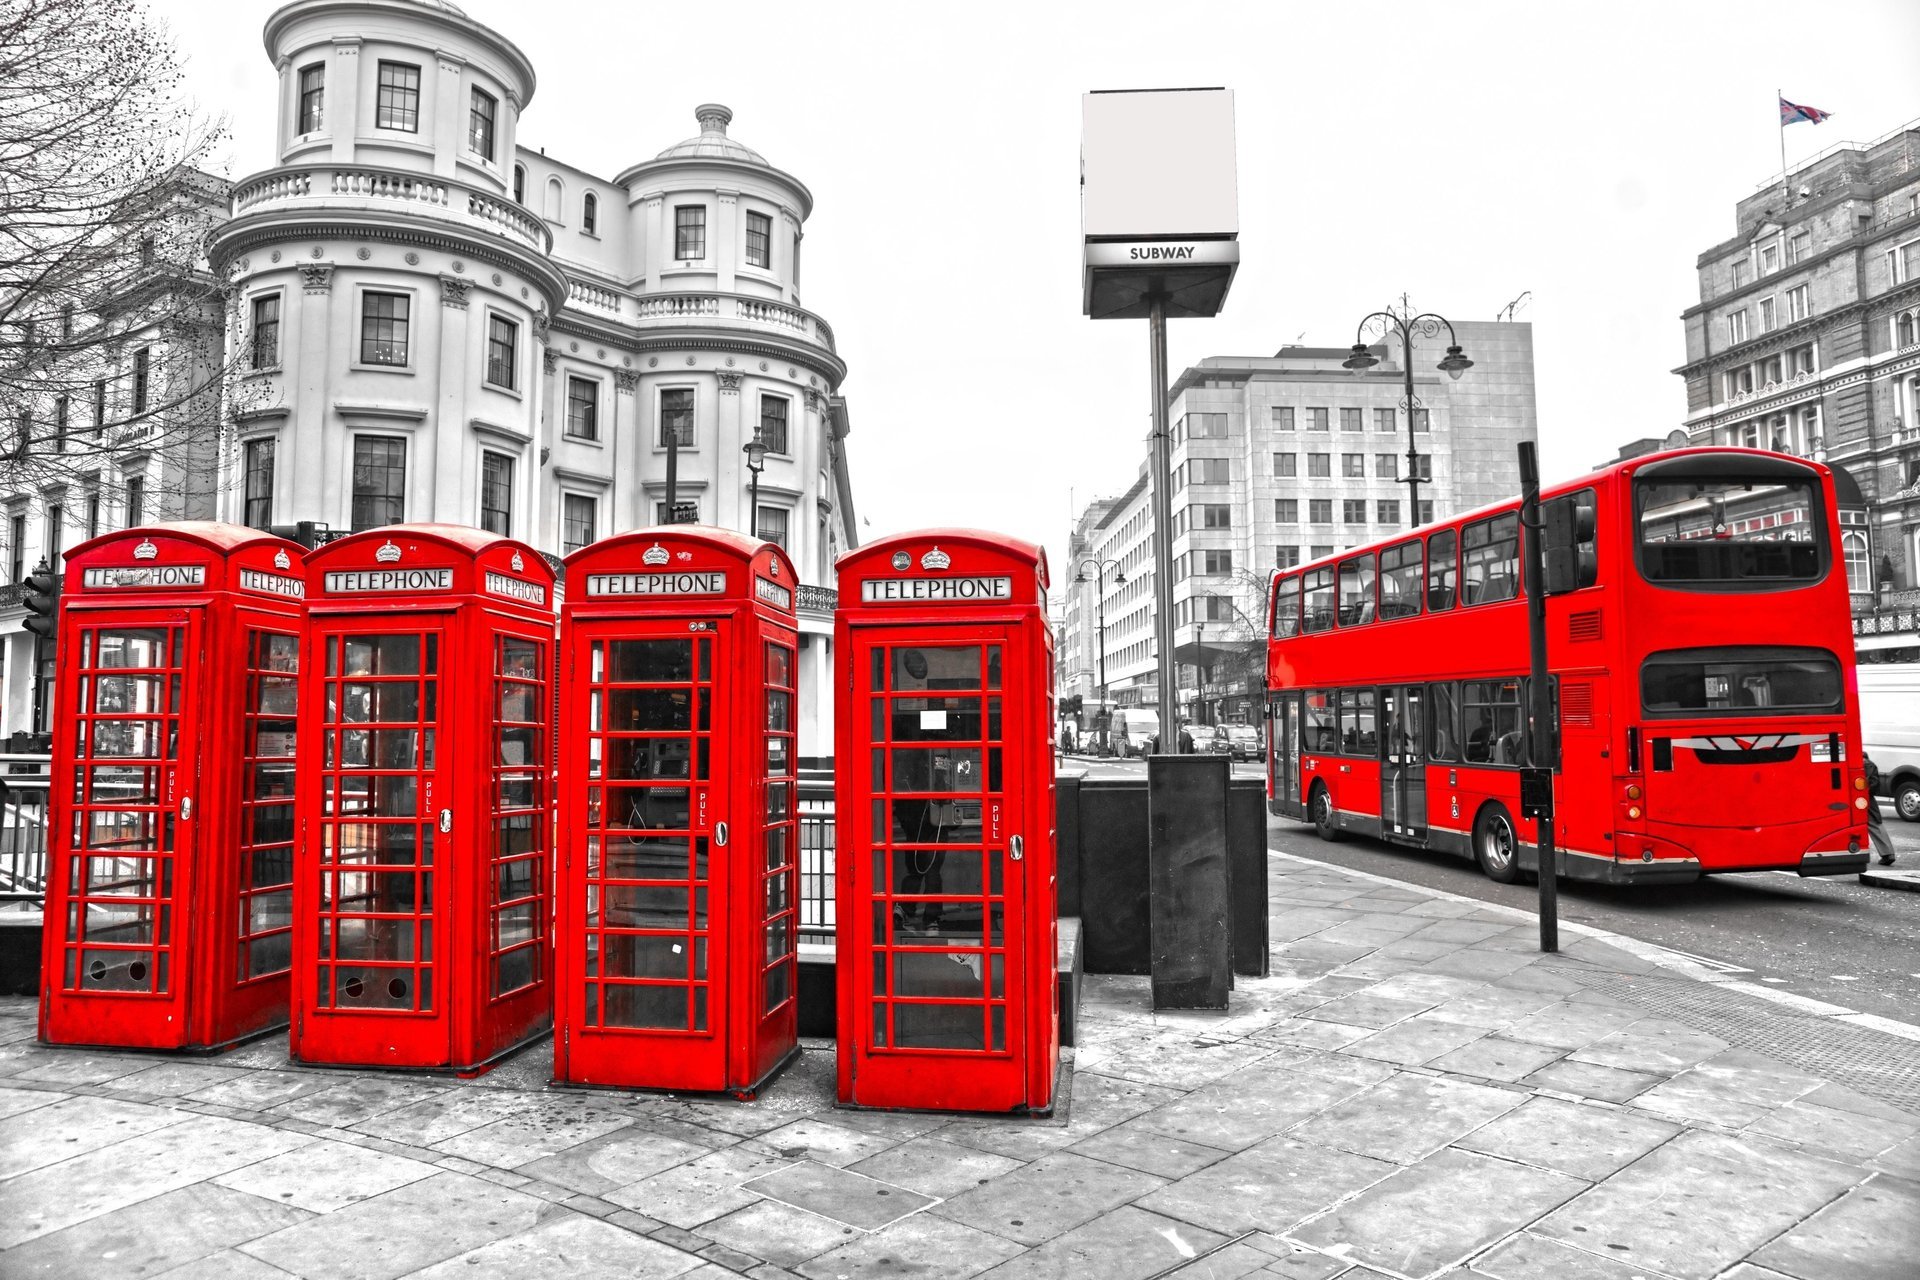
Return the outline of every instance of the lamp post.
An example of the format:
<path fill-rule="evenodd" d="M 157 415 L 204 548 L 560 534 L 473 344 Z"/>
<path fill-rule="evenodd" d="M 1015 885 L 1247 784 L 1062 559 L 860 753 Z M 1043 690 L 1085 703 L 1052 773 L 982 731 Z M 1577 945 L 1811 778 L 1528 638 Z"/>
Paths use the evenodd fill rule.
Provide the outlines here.
<path fill-rule="evenodd" d="M 1382 322 L 1382 339 L 1398 334 L 1403 350 L 1402 362 L 1409 447 L 1407 456 L 1410 499 L 1409 526 L 1420 526 L 1419 489 L 1419 456 L 1415 432 L 1416 414 L 1412 364 L 1412 343 L 1415 336 L 1434 338 L 1444 325 L 1449 339 L 1446 355 L 1436 367 L 1457 381 L 1474 362 L 1465 356 L 1449 321 L 1435 313 L 1412 314 L 1410 305 L 1403 298 L 1400 310 L 1384 309 L 1364 317 L 1355 331 L 1358 340 L 1375 320 Z M 1377 365 L 1379 361 L 1364 341 L 1357 340 L 1342 366 L 1357 373 Z"/>
<path fill-rule="evenodd" d="M 756 429 L 755 436 L 742 448 L 747 457 L 747 466 L 751 474 L 750 491 L 749 534 L 756 538 L 760 536 L 758 525 L 758 489 L 760 476 L 764 468 L 767 449 Z"/>
<path fill-rule="evenodd" d="M 1116 586 L 1124 584 L 1125 576 L 1118 560 L 1088 557 L 1080 563 L 1076 580 L 1080 582 L 1093 582 L 1096 587 L 1099 683 L 1100 689 L 1101 746 L 1103 754 L 1110 749 L 1110 709 L 1108 705 L 1105 654 L 1104 590 L 1101 580 L 1109 567 L 1114 570 L 1113 582 Z M 1089 578 L 1088 567 L 1093 567 L 1093 576 Z"/>

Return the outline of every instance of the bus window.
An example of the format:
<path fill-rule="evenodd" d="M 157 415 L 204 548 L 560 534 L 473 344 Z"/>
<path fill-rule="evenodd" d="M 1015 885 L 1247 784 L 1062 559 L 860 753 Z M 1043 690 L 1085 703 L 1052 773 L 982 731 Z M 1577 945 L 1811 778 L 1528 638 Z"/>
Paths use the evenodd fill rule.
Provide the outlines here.
<path fill-rule="evenodd" d="M 1727 647 L 1663 650 L 1648 657 L 1641 670 L 1643 708 L 1649 717 L 1680 717 L 1709 715 L 1752 715 L 1764 708 L 1769 715 L 1835 714 L 1843 709 L 1841 668 L 1831 653 L 1814 647 Z"/>
<path fill-rule="evenodd" d="M 1329 567 L 1312 570 L 1305 575 L 1303 581 L 1303 600 L 1304 604 L 1303 631 L 1309 633 L 1324 631 L 1332 628 L 1334 616 L 1333 570 Z"/>
<path fill-rule="evenodd" d="M 1372 688 L 1340 690 L 1338 702 L 1340 740 L 1339 749 L 1342 753 L 1352 755 L 1377 755 L 1377 741 L 1375 715 L 1375 692 Z"/>
<path fill-rule="evenodd" d="M 1518 590 L 1518 514 L 1510 512 L 1465 526 L 1463 545 L 1463 603 L 1469 605 L 1491 603 L 1514 598 Z"/>
<path fill-rule="evenodd" d="M 1335 729 L 1331 695 L 1326 691 L 1307 691 L 1304 697 L 1305 709 L 1302 746 L 1306 753 L 1321 753 L 1335 750 Z"/>
<path fill-rule="evenodd" d="M 1520 688 L 1518 679 L 1493 681 L 1469 681 L 1462 684 L 1461 706 L 1464 732 L 1464 762 L 1472 764 L 1519 765 L 1522 761 L 1522 742 Z"/>
<path fill-rule="evenodd" d="M 1421 542 L 1416 539 L 1389 548 L 1380 553 L 1379 617 L 1384 620 L 1419 615 L 1423 570 Z"/>
<path fill-rule="evenodd" d="M 1280 581 L 1275 588 L 1275 604 L 1273 622 L 1273 637 L 1278 638 L 1287 638 L 1297 635 L 1300 629 L 1300 614 L 1301 584 L 1297 576 Z"/>
<path fill-rule="evenodd" d="M 1338 621 L 1340 626 L 1353 626 L 1373 621 L 1375 614 L 1375 576 L 1374 557 L 1370 554 L 1343 561 L 1339 566 L 1339 608 Z"/>
<path fill-rule="evenodd" d="M 1431 759 L 1438 762 L 1457 761 L 1459 736 L 1457 709 L 1457 689 L 1453 684 L 1437 683 L 1429 686 L 1429 708 L 1428 718 L 1429 732 L 1428 753 Z"/>
<path fill-rule="evenodd" d="M 1427 606 L 1429 612 L 1437 612 L 1451 609 L 1455 602 L 1456 580 L 1456 533 L 1450 530 L 1433 533 L 1428 539 Z"/>
<path fill-rule="evenodd" d="M 1637 477 L 1634 488 L 1640 565 L 1647 581 L 1697 589 L 1764 589 L 1777 583 L 1814 581 L 1824 576 L 1827 558 L 1824 504 L 1815 476 L 1798 464 L 1770 464 L 1762 470 L 1758 461 L 1754 476 L 1676 475 L 1672 464 L 1659 467 L 1657 478 Z"/>

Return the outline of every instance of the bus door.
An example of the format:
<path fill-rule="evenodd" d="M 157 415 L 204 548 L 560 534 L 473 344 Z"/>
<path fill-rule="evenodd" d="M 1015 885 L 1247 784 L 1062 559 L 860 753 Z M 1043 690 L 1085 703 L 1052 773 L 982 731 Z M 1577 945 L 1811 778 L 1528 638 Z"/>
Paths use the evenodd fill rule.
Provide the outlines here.
<path fill-rule="evenodd" d="M 1381 810 L 1383 835 L 1403 839 L 1424 839 L 1427 829 L 1424 754 L 1425 689 L 1422 685 L 1386 686 L 1380 689 Z"/>
<path fill-rule="evenodd" d="M 1269 730 L 1269 768 L 1274 812 L 1290 817 L 1303 819 L 1307 816 L 1300 788 L 1301 709 L 1299 693 L 1289 692 L 1277 696 L 1272 707 Z"/>

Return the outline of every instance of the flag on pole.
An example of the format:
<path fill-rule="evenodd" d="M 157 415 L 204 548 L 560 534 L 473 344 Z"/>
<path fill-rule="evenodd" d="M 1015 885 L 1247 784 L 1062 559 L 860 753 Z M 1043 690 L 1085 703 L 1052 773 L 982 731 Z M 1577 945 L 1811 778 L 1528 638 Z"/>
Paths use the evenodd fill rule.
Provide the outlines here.
<path fill-rule="evenodd" d="M 1782 127 L 1794 123 L 1805 121 L 1818 125 L 1829 118 L 1832 113 L 1814 107 L 1793 103 L 1780 96 L 1779 101 L 1780 122 Z"/>

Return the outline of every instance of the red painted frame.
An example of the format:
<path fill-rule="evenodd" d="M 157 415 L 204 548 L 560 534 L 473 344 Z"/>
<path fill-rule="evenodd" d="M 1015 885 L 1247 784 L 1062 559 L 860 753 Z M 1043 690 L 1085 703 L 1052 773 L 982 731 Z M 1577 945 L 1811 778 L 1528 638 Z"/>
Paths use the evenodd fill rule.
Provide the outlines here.
<path fill-rule="evenodd" d="M 546 1029 L 550 1015 L 552 753 L 550 741 L 554 576 L 544 559 L 528 545 L 463 526 L 422 524 L 383 527 L 328 543 L 307 556 L 308 628 L 300 707 L 301 768 L 296 799 L 302 834 L 295 866 L 292 1054 L 309 1063 L 439 1069 L 475 1075 Z M 496 957 L 504 950 L 532 954 L 509 971 L 525 983 L 496 994 Z M 505 944 L 497 932 L 509 918 L 516 924 Z"/>
<path fill-rule="evenodd" d="M 1043 549 L 1012 538 L 966 529 L 935 529 L 888 538 L 839 558 L 835 653 L 838 1096 L 843 1105 L 992 1112 L 1050 1110 L 1059 1053 L 1056 963 L 1058 914 L 1053 767 L 1053 638 L 1044 613 L 1049 574 Z M 985 1017 L 978 1047 L 900 1047 L 899 1011 L 909 1009 L 930 1028 L 929 1012 L 976 1005 Z M 889 649 L 948 649 L 950 680 L 901 683 Z M 923 818 L 915 835 L 896 837 L 896 811 L 887 808 L 884 831 L 875 831 L 876 796 L 901 796 Z M 971 803 L 979 805 L 979 838 L 948 842 L 946 816 L 937 818 L 929 848 L 924 834 L 926 813 L 952 814 L 962 832 L 972 828 Z M 982 667 L 969 686 L 964 651 L 978 647 Z M 978 786 L 963 781 L 977 750 L 982 762 Z M 995 691 L 991 646 L 1000 646 L 999 688 Z M 927 994 L 944 976 L 954 995 Z M 970 939 L 965 923 L 976 909 L 982 914 Z M 944 1022 L 939 1033 L 952 1038 L 963 1024 Z M 991 733 L 994 700 L 1001 716 L 999 737 Z M 930 874 L 949 858 L 947 877 L 936 882 Z M 998 907 L 1004 930 L 996 939 L 991 922 Z M 978 848 L 980 861 L 970 873 L 966 855 Z M 886 991 L 874 991 L 877 959 Z M 979 734 L 960 731 L 977 715 Z M 939 719 L 901 720 L 929 710 Z M 999 994 L 992 974 L 1005 965 Z M 997 790 L 991 759 L 1000 752 Z"/>
<path fill-rule="evenodd" d="M 252 813 L 281 807 L 250 801 L 245 786 L 256 775 L 276 796 L 289 766 L 283 737 L 271 736 L 271 758 L 240 768 L 242 758 L 259 755 L 261 724 L 291 723 L 291 718 L 250 715 L 249 695 L 260 687 L 248 663 L 254 634 L 289 637 L 297 646 L 303 615 L 298 545 L 256 530 L 211 522 L 174 522 L 109 534 L 82 543 L 67 553 L 57 641 L 57 693 L 50 796 L 40 1035 L 48 1043 L 212 1051 L 287 1022 L 288 970 L 278 959 L 286 891 L 273 868 L 291 839 L 291 824 L 250 842 Z M 94 870 L 107 871 L 112 855 L 86 855 L 72 846 L 77 831 L 104 823 L 111 812 L 152 822 L 172 854 L 156 853 L 152 894 L 88 893 Z M 81 696 L 83 679 L 98 686 L 117 675 L 129 695 L 147 677 L 179 680 L 171 713 L 159 707 L 159 754 L 87 757 L 89 739 L 97 751 L 100 725 L 145 722 L 135 711 L 105 711 L 97 721 Z M 178 635 L 179 647 L 156 667 L 90 667 L 100 631 L 157 627 Z M 163 939 L 150 946 L 106 940 L 89 949 L 70 936 L 127 907 L 147 906 Z M 158 783 L 145 804 L 127 803 L 128 767 Z M 266 880 L 248 874 L 256 844 Z M 258 938 L 260 962 L 250 964 L 249 937 Z M 142 860 L 136 855 L 120 862 L 123 873 Z M 108 889 L 133 887 L 139 880 L 122 880 Z M 258 928 L 242 930 L 243 912 Z"/>
<path fill-rule="evenodd" d="M 561 760 L 555 1078 L 565 1083 L 754 1094 L 797 1053 L 797 806 L 794 792 L 797 647 L 793 565 L 781 547 L 721 529 L 682 525 L 636 531 L 599 541 L 567 558 L 568 595 L 562 608 Z M 615 677 L 612 643 L 667 640 L 688 645 L 689 671 Z M 684 740 L 686 773 L 654 773 L 616 789 L 611 762 L 620 743 L 669 761 Z M 632 715 L 685 698 L 686 727 L 641 722 L 614 729 L 615 702 L 623 692 Z M 663 863 L 649 876 L 641 840 L 680 842 L 693 863 L 675 877 Z M 687 824 L 616 823 L 616 814 L 650 807 L 657 792 L 669 810 L 684 796 Z M 657 1002 L 648 1013 L 627 1012 L 628 1025 L 610 1025 L 614 1000 Z M 688 1002 L 680 1026 L 668 1026 L 667 1000 L 684 988 Z M 651 920 L 636 906 L 623 924 L 614 923 L 615 899 L 650 904 Z M 667 926 L 660 904 L 678 902 L 683 925 Z M 786 654 L 784 684 L 770 649 Z M 643 837 L 630 834 L 650 827 L 671 834 Z M 621 868 L 613 860 L 616 843 L 625 847 Z"/>

